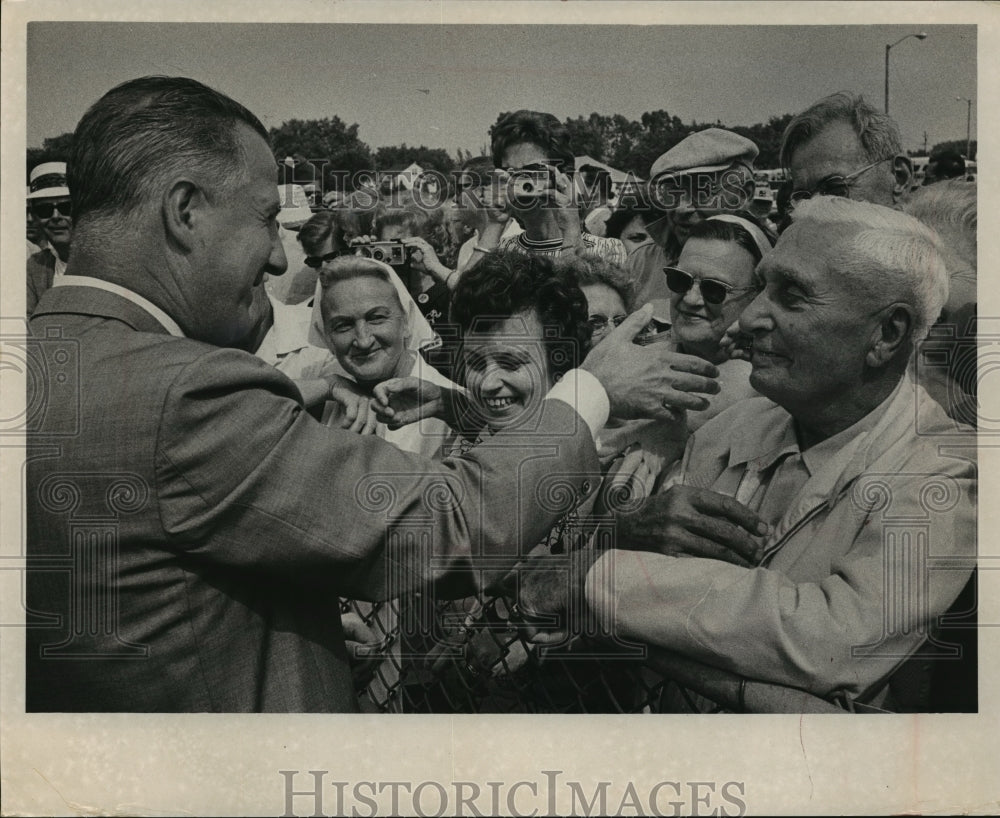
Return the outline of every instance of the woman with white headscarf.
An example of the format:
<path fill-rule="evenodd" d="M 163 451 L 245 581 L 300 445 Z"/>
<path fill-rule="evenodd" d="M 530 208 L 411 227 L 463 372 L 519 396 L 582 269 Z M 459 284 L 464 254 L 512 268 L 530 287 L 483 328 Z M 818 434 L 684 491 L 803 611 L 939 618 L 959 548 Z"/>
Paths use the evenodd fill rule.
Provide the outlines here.
<path fill-rule="evenodd" d="M 337 374 L 352 380 L 361 394 L 369 396 L 376 385 L 390 378 L 414 376 L 451 389 L 457 388 L 422 358 L 420 351 L 440 342 L 397 274 L 387 264 L 359 256 L 342 256 L 325 262 L 319 269 L 309 334 L 310 343 L 327 347 L 335 355 L 336 368 L 328 364 L 324 375 Z M 398 622 L 394 603 L 376 604 L 355 600 L 343 600 L 342 622 L 349 636 L 349 644 L 364 647 L 354 654 L 355 679 L 364 709 L 401 710 L 401 702 L 394 700 L 401 663 Z M 454 436 L 444 420 L 429 418 L 392 430 L 379 421 L 373 433 L 403 450 L 434 457 L 450 447 Z M 329 425 L 343 427 L 344 405 L 330 400 L 322 420 Z"/>
<path fill-rule="evenodd" d="M 363 394 L 370 395 L 375 386 L 387 379 L 412 376 L 453 389 L 455 385 L 424 360 L 419 351 L 438 345 L 438 338 L 392 267 L 372 259 L 355 256 L 345 256 L 333 260 L 320 269 L 310 327 L 310 343 L 327 347 L 335 356 L 339 373 L 328 370 L 324 374 L 339 374 L 352 380 Z M 442 445 L 452 436 L 449 427 L 441 420 L 429 418 L 398 429 L 389 429 L 382 423 L 378 423 L 374 433 L 402 449 L 433 457 L 440 454 Z M 343 406 L 331 401 L 322 420 L 330 425 L 340 426 Z"/>

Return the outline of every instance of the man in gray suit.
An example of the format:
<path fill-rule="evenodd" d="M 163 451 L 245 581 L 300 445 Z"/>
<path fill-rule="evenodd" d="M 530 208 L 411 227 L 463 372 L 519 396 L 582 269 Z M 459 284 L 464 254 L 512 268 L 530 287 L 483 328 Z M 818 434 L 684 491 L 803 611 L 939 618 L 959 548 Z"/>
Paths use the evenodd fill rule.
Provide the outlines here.
<path fill-rule="evenodd" d="M 293 382 L 249 354 L 231 348 L 252 330 L 253 287 L 287 267 L 277 228 L 276 168 L 262 123 L 242 105 L 190 79 L 147 77 L 116 87 L 90 108 L 76 130 L 69 168 L 75 222 L 74 251 L 66 275 L 41 298 L 30 324 L 36 352 L 62 345 L 48 362 L 53 378 L 47 393 L 33 397 L 27 472 L 28 570 L 27 708 L 31 711 L 324 711 L 357 709 L 338 609 L 338 595 L 374 599 L 463 566 L 512 564 L 566 511 L 543 490 L 553 477 L 574 485 L 571 507 L 595 488 L 599 473 L 593 438 L 609 415 L 658 417 L 674 407 L 703 408 L 707 401 L 692 393 L 717 391 L 711 365 L 674 356 L 630 343 L 650 313 L 636 313 L 549 393 L 535 429 L 500 433 L 477 451 L 436 464 L 400 451 L 382 441 L 320 426 L 305 412 Z M 56 397 L 75 381 L 75 394 Z"/>

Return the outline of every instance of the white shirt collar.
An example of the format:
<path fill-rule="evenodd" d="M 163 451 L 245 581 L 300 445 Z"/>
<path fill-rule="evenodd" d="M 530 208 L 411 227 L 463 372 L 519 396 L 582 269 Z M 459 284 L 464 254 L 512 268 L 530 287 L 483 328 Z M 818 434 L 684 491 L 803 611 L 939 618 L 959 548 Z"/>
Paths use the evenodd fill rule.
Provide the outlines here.
<path fill-rule="evenodd" d="M 185 337 L 179 325 L 161 309 L 142 296 L 122 286 L 95 277 L 72 275 L 62 275 L 55 279 L 52 286 L 83 286 L 97 288 L 117 295 L 137 305 L 153 317 L 172 335 L 178 337 Z"/>

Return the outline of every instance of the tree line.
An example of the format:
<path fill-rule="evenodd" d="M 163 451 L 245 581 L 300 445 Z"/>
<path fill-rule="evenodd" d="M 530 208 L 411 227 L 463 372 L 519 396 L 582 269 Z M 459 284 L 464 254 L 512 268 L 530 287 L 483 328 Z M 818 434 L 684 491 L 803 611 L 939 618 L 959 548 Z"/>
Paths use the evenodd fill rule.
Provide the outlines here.
<path fill-rule="evenodd" d="M 373 149 L 360 138 L 358 123 L 348 125 L 336 116 L 319 119 L 292 119 L 270 130 L 272 145 L 279 161 L 292 156 L 294 166 L 285 180 L 301 183 L 318 182 L 321 174 L 326 189 L 345 187 L 350 190 L 353 174 L 367 170 L 400 170 L 415 162 L 426 170 L 433 169 L 446 176 L 475 154 L 459 147 L 454 156 L 443 148 L 402 144 Z M 618 169 L 646 178 L 655 159 L 692 133 L 710 127 L 724 127 L 751 139 L 761 150 L 755 164 L 760 168 L 778 168 L 781 136 L 793 114 L 770 117 L 767 122 L 747 126 L 693 121 L 688 123 L 662 109 L 645 113 L 636 121 L 619 114 L 610 115 L 594 113 L 565 120 L 575 155 L 587 155 Z M 27 152 L 27 172 L 41 162 L 67 159 L 72 138 L 71 132 L 45 139 L 41 147 L 29 148 Z M 965 140 L 952 140 L 934 145 L 930 153 L 960 144 L 960 152 L 964 153 Z M 488 147 L 483 146 L 480 153 L 488 153 Z M 973 159 L 976 145 L 973 141 Z"/>

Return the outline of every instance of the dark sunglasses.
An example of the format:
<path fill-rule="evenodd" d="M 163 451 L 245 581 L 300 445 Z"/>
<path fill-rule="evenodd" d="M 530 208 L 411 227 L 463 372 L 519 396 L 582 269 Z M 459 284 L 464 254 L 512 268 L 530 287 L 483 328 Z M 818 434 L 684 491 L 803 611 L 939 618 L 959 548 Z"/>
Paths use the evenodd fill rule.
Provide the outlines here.
<path fill-rule="evenodd" d="M 697 281 L 703 299 L 706 303 L 715 305 L 722 304 L 731 294 L 755 291 L 757 287 L 736 288 L 729 284 L 719 280 L 708 278 L 698 278 L 687 272 L 675 267 L 665 267 L 664 271 L 668 288 L 674 293 L 683 294 L 688 292 Z"/>
<path fill-rule="evenodd" d="M 344 251 L 336 250 L 321 256 L 305 256 L 304 263 L 311 268 L 317 269 L 342 255 Z"/>
<path fill-rule="evenodd" d="M 31 206 L 31 211 L 36 218 L 46 220 L 52 218 L 57 211 L 62 217 L 71 217 L 71 201 L 63 201 L 61 202 L 44 202 L 36 203 Z"/>

